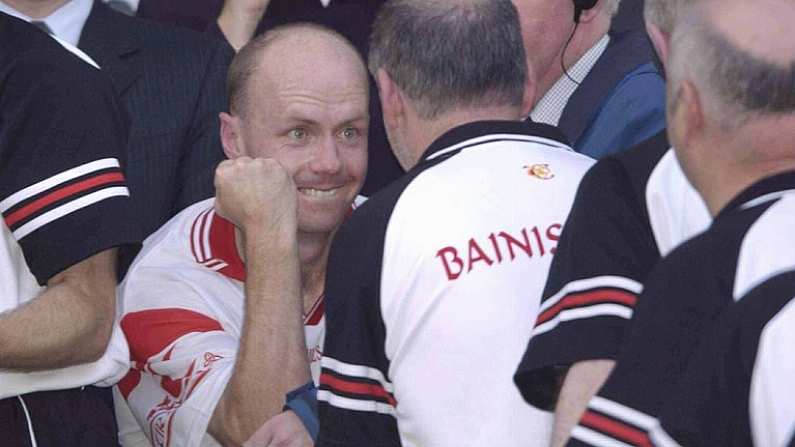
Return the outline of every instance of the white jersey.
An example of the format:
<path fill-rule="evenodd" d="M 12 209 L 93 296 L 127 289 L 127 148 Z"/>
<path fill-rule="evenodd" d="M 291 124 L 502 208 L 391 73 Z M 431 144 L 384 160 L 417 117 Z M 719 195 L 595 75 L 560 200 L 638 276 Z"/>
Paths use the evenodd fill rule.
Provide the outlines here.
<path fill-rule="evenodd" d="M 453 129 L 433 143 L 417 165 L 358 210 L 340 230 L 331 249 L 326 285 L 327 330 L 318 398 L 320 421 L 319 446 L 495 446 L 548 445 L 552 426 L 552 414 L 526 405 L 511 379 L 531 333 L 551 261 L 579 182 L 594 161 L 571 151 L 554 128 L 545 125 L 494 121 L 472 123 Z"/>
<path fill-rule="evenodd" d="M 154 446 L 214 446 L 219 444 L 206 433 L 211 416 L 232 374 L 244 319 L 244 291 L 245 269 L 235 246 L 234 225 L 213 212 L 214 199 L 207 199 L 184 210 L 146 240 L 142 251 L 136 259 L 119 289 L 121 325 L 130 345 L 132 368 L 118 386 L 117 397 L 124 396 L 135 419 Z M 321 295 L 305 319 L 305 335 L 313 379 L 317 383 L 325 329 L 323 297 Z M 120 433 L 123 445 L 141 445 L 140 431 L 123 406 L 117 404 Z"/>

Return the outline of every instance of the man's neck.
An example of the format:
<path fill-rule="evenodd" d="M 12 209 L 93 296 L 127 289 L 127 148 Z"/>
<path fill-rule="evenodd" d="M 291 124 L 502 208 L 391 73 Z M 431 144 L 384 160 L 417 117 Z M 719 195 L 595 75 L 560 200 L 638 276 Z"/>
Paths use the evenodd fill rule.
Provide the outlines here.
<path fill-rule="evenodd" d="M 314 304 L 319 296 L 324 293 L 326 271 L 330 247 L 333 234 L 323 233 L 306 233 L 298 232 L 298 251 L 301 269 L 301 273 L 302 295 L 304 307 L 304 313 L 308 312 Z"/>
<path fill-rule="evenodd" d="M 301 290 L 303 306 L 303 312 L 306 313 L 310 310 L 324 290 L 326 267 L 331 241 L 334 234 L 322 233 L 307 233 L 299 232 L 297 236 L 298 251 L 301 281 Z M 240 229 L 235 228 L 235 246 L 241 260 L 245 263 L 246 259 L 245 250 L 245 237 Z"/>
<path fill-rule="evenodd" d="M 564 45 L 557 54 L 553 63 L 551 63 L 545 72 L 539 72 L 537 99 L 541 99 L 564 74 L 560 61 L 563 57 L 563 65 L 569 70 L 573 66 L 603 37 L 607 34 L 610 28 L 610 20 L 600 16 L 589 23 L 581 23 L 578 27 L 568 46 Z"/>
<path fill-rule="evenodd" d="M 31 0 L 2 0 L 2 2 L 21 13 L 33 19 L 42 19 L 47 17 L 71 0 L 29 1 Z"/>
<path fill-rule="evenodd" d="M 408 121 L 407 142 L 415 159 L 415 164 L 419 162 L 423 154 L 434 141 L 449 131 L 464 124 L 480 121 L 502 120 L 507 121 L 519 121 L 523 118 L 518 107 L 512 106 L 496 106 L 498 107 L 477 108 L 455 111 L 445 114 L 435 120 L 426 120 L 416 116 Z"/>
<path fill-rule="evenodd" d="M 752 185 L 768 177 L 795 170 L 795 150 L 792 149 L 791 142 L 795 137 L 791 132 L 780 132 L 781 127 L 774 122 L 773 125 L 761 125 L 747 124 L 742 134 L 735 134 L 701 142 L 701 147 L 695 148 L 706 154 L 711 149 L 720 148 L 719 154 L 714 151 L 710 152 L 716 154 L 709 163 L 710 169 L 699 172 L 700 178 L 693 182 L 701 194 L 711 214 L 716 216 L 737 196 Z M 795 125 L 795 118 L 780 125 Z"/>

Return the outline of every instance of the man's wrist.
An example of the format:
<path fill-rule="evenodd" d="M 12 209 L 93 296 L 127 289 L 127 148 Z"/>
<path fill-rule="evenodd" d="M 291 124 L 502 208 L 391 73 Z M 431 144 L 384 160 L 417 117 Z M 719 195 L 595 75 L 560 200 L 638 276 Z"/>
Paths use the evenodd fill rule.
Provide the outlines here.
<path fill-rule="evenodd" d="M 259 247 L 263 247 L 272 250 L 276 250 L 280 252 L 286 252 L 290 251 L 296 246 L 297 240 L 297 228 L 295 223 L 281 223 L 278 225 L 269 225 L 258 222 L 254 222 L 244 226 L 242 230 L 247 251 Z"/>
<path fill-rule="evenodd" d="M 319 422 L 317 404 L 317 389 L 312 381 L 288 393 L 285 398 L 286 402 L 283 411 L 293 411 L 303 424 L 313 441 L 316 441 L 319 431 Z"/>

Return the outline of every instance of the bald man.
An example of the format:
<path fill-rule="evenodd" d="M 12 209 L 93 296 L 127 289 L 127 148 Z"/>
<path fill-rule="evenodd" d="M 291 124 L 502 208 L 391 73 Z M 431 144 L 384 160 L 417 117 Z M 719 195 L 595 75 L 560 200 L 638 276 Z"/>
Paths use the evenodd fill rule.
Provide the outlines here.
<path fill-rule="evenodd" d="M 697 414 L 707 411 L 708 389 L 693 390 L 685 399 L 671 400 L 689 376 L 688 366 L 696 349 L 725 310 L 769 277 L 795 267 L 795 198 L 795 92 L 792 88 L 795 37 L 789 28 L 795 17 L 795 5 L 786 0 L 761 0 L 752 4 L 739 0 L 704 0 L 682 15 L 673 32 L 667 64 L 669 134 L 685 174 L 701 196 L 715 221 L 708 230 L 674 250 L 651 272 L 636 306 L 628 341 L 611 376 L 593 399 L 572 433 L 571 445 L 628 445 L 672 444 L 660 427 L 661 409 L 674 403 L 664 415 Z M 692 426 L 684 445 L 750 445 L 741 438 L 728 437 L 725 442 L 710 436 L 700 437 L 709 427 Z M 763 395 L 755 401 L 770 409 L 769 400 Z M 762 441 L 756 445 L 783 445 Z M 732 421 L 735 430 L 740 421 Z"/>
<path fill-rule="evenodd" d="M 130 345 L 134 365 L 119 387 L 117 396 L 122 441 L 129 446 L 141 441 L 140 427 L 154 446 L 241 445 L 271 418 L 302 418 L 305 428 L 292 431 L 294 445 L 312 445 L 308 433 L 317 431 L 317 421 L 311 417 L 311 399 L 296 402 L 285 395 L 292 390 L 312 389 L 312 377 L 317 381 L 325 327 L 323 289 L 330 240 L 357 198 L 367 166 L 368 83 L 365 68 L 355 49 L 337 33 L 314 25 L 294 25 L 275 29 L 252 41 L 236 55 L 229 72 L 230 113 L 221 113 L 221 139 L 228 159 L 216 170 L 216 197 L 191 206 L 149 238 L 120 288 L 121 324 Z M 139 427 L 129 417 L 123 402 L 127 403 Z M 282 413 L 285 400 L 293 412 Z"/>

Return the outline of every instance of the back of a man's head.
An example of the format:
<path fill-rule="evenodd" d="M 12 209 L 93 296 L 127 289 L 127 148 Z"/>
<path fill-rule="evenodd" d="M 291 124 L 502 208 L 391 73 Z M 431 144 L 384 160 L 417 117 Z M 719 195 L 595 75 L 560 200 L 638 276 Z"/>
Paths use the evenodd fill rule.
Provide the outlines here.
<path fill-rule="evenodd" d="M 766 177 L 795 168 L 795 147 L 791 144 L 795 136 L 795 36 L 789 29 L 795 20 L 795 4 L 790 0 L 699 0 L 697 4 L 683 12 L 672 33 L 667 69 L 668 77 L 668 133 L 685 174 L 704 199 L 711 213 L 715 216 L 734 197 L 744 189 Z"/>
<path fill-rule="evenodd" d="M 690 9 L 676 26 L 671 39 L 671 54 L 669 62 L 669 106 L 674 107 L 681 83 L 686 80 L 692 82 L 698 91 L 708 120 L 725 131 L 734 130 L 748 122 L 760 119 L 795 116 L 795 36 L 789 28 L 795 19 L 795 5 L 789 0 L 758 0 L 751 2 L 736 0 L 701 0 L 699 4 Z"/>
<path fill-rule="evenodd" d="M 517 11 L 510 0 L 390 0 L 384 4 L 374 25 L 370 46 L 369 68 L 375 76 L 380 68 L 387 72 L 396 85 L 412 100 L 422 118 L 433 119 L 448 112 L 463 108 L 514 106 L 521 107 L 528 74 Z"/>

